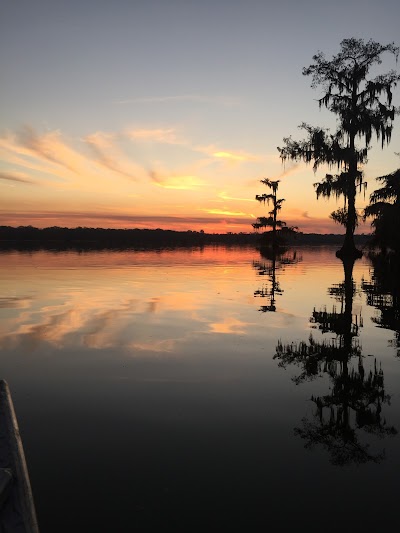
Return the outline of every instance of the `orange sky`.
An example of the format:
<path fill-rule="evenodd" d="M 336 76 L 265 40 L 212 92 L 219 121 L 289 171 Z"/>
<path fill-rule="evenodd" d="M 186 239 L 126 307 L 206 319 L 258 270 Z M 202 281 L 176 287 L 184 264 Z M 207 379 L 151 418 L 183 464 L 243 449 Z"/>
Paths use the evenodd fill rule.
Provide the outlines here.
<path fill-rule="evenodd" d="M 0 173 L 2 189 L 0 224 L 16 226 L 21 225 L 74 227 L 78 226 L 124 228 L 159 228 L 181 230 L 203 230 L 207 232 L 250 232 L 255 219 L 268 213 L 268 207 L 255 201 L 255 195 L 268 191 L 260 182 L 264 168 L 270 168 L 270 178 L 281 180 L 278 197 L 285 197 L 281 218 L 291 225 L 296 225 L 304 232 L 341 232 L 329 218 L 329 212 L 335 208 L 335 202 L 316 201 L 312 183 L 322 177 L 323 172 L 316 175 L 306 165 L 290 164 L 283 168 L 277 153 L 266 155 L 222 150 L 214 146 L 198 146 L 175 130 L 131 130 L 118 134 L 96 132 L 81 139 L 67 139 L 58 131 L 40 133 L 27 127 L 14 134 L 8 132 L 0 138 L 0 152 L 4 166 L 10 168 Z M 176 152 L 182 155 L 182 161 L 187 160 L 185 165 L 170 162 Z M 152 170 L 148 168 L 148 161 L 156 161 Z M 147 162 L 142 160 L 145 153 Z"/>
<path fill-rule="evenodd" d="M 259 182 L 262 178 L 280 179 L 279 197 L 286 199 L 280 218 L 304 232 L 344 232 L 329 219 L 329 214 L 343 203 L 316 199 L 313 183 L 322 180 L 328 168 L 320 168 L 316 174 L 302 164 L 282 166 L 276 146 L 282 146 L 284 136 L 301 137 L 298 127 L 303 121 L 332 129 L 336 127 L 334 115 L 317 107 L 320 94 L 301 73 L 320 47 L 330 57 L 339 50 L 341 40 L 354 34 L 354 28 L 362 28 L 365 35 L 358 36 L 384 43 L 398 40 L 398 18 L 381 4 L 361 10 L 361 1 L 346 7 L 346 16 L 339 25 L 314 24 L 299 2 L 292 2 L 289 11 L 282 3 L 257 2 L 250 10 L 246 2 L 222 3 L 195 2 L 187 4 L 160 2 L 154 10 L 149 2 L 102 3 L 101 7 L 72 0 L 55 5 L 49 0 L 28 3 L 10 2 L 3 8 L 0 48 L 2 59 L 2 122 L 0 130 L 0 225 L 135 228 L 161 228 L 215 232 L 250 232 L 257 217 L 266 215 L 269 209 L 255 201 L 255 196 L 268 191 Z M 395 120 L 391 145 L 383 150 L 374 139 L 364 177 L 369 181 L 368 194 L 376 188 L 374 178 L 394 171 L 399 165 L 400 128 Z M 330 20 L 338 6 L 314 1 L 322 20 Z M 397 67 L 392 57 L 383 57 L 382 73 Z M 400 86 L 393 90 L 393 104 L 400 104 Z M 360 196 L 356 206 L 361 210 L 366 201 Z"/>

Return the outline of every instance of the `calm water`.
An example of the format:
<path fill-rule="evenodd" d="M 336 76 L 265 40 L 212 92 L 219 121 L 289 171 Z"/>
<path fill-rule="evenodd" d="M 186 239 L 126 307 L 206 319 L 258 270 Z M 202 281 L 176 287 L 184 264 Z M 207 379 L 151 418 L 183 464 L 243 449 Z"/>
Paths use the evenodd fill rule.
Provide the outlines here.
<path fill-rule="evenodd" d="M 21 430 L 42 533 L 65 532 L 184 531 L 291 531 L 298 528 L 314 531 L 387 531 L 397 520 L 398 501 L 400 406 L 400 360 L 391 313 L 396 302 L 389 286 L 383 296 L 372 265 L 365 258 L 356 262 L 351 277 L 330 248 L 306 248 L 288 252 L 284 257 L 264 258 L 254 249 L 212 249 L 136 252 L 3 253 L 0 257 L 0 377 L 9 381 Z"/>

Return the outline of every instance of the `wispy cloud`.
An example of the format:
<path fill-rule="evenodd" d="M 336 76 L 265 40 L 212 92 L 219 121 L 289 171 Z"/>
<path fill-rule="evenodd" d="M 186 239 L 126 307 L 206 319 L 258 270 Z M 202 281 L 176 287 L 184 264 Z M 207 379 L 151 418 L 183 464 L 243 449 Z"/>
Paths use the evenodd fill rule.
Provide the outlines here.
<path fill-rule="evenodd" d="M 240 164 L 258 159 L 255 155 L 242 151 L 220 150 L 214 146 L 200 146 L 183 137 L 174 127 L 164 128 L 133 128 L 117 133 L 98 131 L 79 139 L 68 139 L 58 130 L 40 133 L 28 126 L 17 133 L 8 133 L 0 137 L 0 156 L 4 164 L 3 168 L 2 179 L 10 182 L 31 183 L 38 181 L 42 184 L 61 190 L 104 191 L 108 188 L 112 179 L 122 178 L 134 181 L 147 180 L 150 176 L 150 181 L 158 186 L 172 189 L 195 190 L 204 185 L 204 179 L 197 176 L 200 169 L 204 176 L 204 169 L 215 161 L 231 164 Z M 188 151 L 185 155 L 186 166 L 176 169 L 168 168 L 168 154 L 163 154 L 167 158 L 163 161 L 158 161 L 157 143 L 183 147 Z M 154 143 L 155 147 L 150 147 L 151 152 L 138 150 L 141 142 Z M 153 171 L 149 175 L 149 166 Z M 146 161 L 150 156 L 152 161 Z M 35 179 L 40 175 L 40 181 Z M 204 153 L 209 157 L 203 158 Z"/>
<path fill-rule="evenodd" d="M 188 190 L 195 190 L 204 185 L 201 179 L 195 176 L 187 175 L 161 175 L 154 171 L 152 171 L 149 173 L 151 180 L 159 186 L 167 189 Z"/>
<path fill-rule="evenodd" d="M 223 192 L 218 193 L 218 197 L 224 200 L 244 201 L 250 202 L 254 202 L 254 198 L 244 198 L 229 196 L 225 191 L 221 191 Z"/>
<path fill-rule="evenodd" d="M 136 173 L 140 172 L 140 169 L 136 168 L 132 161 L 128 160 L 126 157 L 116 145 L 115 141 L 116 135 L 102 132 L 97 132 L 86 137 L 85 141 L 92 151 L 93 155 L 98 162 L 105 167 L 113 171 L 136 181 L 137 180 Z M 132 172 L 136 170 L 135 174 Z"/>
<path fill-rule="evenodd" d="M 247 161 L 249 160 L 248 156 L 241 154 L 223 151 L 217 151 L 219 152 L 214 152 L 212 155 L 217 158 L 230 160 L 235 161 Z"/>
<path fill-rule="evenodd" d="M 30 146 L 30 142 L 27 146 L 24 141 L 25 136 L 21 136 L 15 133 L 7 132 L 6 134 L 0 137 L 0 153 L 3 164 L 17 166 L 21 167 L 30 171 L 36 171 L 42 174 L 50 174 L 54 177 L 60 178 L 64 177 L 64 173 L 58 164 L 51 162 L 38 151 Z"/>
<path fill-rule="evenodd" d="M 129 139 L 136 141 L 143 141 L 164 143 L 171 144 L 187 144 L 186 142 L 178 137 L 175 128 L 156 128 L 154 129 L 129 129 L 125 133 Z"/>
<path fill-rule="evenodd" d="M 243 150 L 230 150 L 222 149 L 214 145 L 208 146 L 196 146 L 195 149 L 223 163 L 227 163 L 234 164 L 248 162 L 254 162 L 264 160 L 261 156 L 247 152 Z"/>
<path fill-rule="evenodd" d="M 22 131 L 17 134 L 8 134 L 0 138 L 0 150 L 2 157 L 4 163 L 9 164 L 17 165 L 25 169 L 32 170 L 40 173 L 44 180 L 57 178 L 62 181 L 67 182 L 79 175 L 86 175 L 94 172 L 89 167 L 89 162 L 86 157 L 68 146 L 63 140 L 59 131 L 48 132 L 42 135 L 40 135 L 31 128 L 25 127 Z"/>
<path fill-rule="evenodd" d="M 3 180 L 13 182 L 21 183 L 23 184 L 36 185 L 39 183 L 28 176 L 23 174 L 17 173 L 10 173 L 0 172 L 0 180 Z"/>
<path fill-rule="evenodd" d="M 75 173 L 81 173 L 86 162 L 84 157 L 69 146 L 62 140 L 61 132 L 57 130 L 40 135 L 32 127 L 26 126 L 19 131 L 18 139 L 21 145 L 29 150 L 32 154 L 40 158 L 62 166 Z"/>
<path fill-rule="evenodd" d="M 272 176 L 263 176 L 257 179 L 252 179 L 247 182 L 247 186 L 252 187 L 253 187 L 260 183 L 261 180 L 266 178 L 267 177 L 271 180 L 275 181 L 277 180 L 281 180 L 286 177 L 296 172 L 300 165 L 300 163 L 294 163 L 290 165 L 286 168 L 286 166 L 283 171 Z"/>
<path fill-rule="evenodd" d="M 242 212 L 236 212 L 220 209 L 200 209 L 198 210 L 203 211 L 209 214 L 221 215 L 228 216 L 249 216 L 253 218 L 254 218 L 254 215 Z"/>
<path fill-rule="evenodd" d="M 122 176 L 131 180 L 136 180 L 138 176 L 144 177 L 147 172 L 121 151 L 117 142 L 117 136 L 98 131 L 82 140 L 67 141 L 60 131 L 52 131 L 41 134 L 30 127 L 24 127 L 20 132 L 14 133 L 9 132 L 0 138 L 0 155 L 4 165 L 18 167 L 24 170 L 17 172 L 3 171 L 3 175 L 17 177 L 35 182 L 34 178 L 28 177 L 25 172 L 40 174 L 40 182 L 47 185 L 61 189 L 68 189 L 93 190 L 108 186 L 110 179 Z"/>
<path fill-rule="evenodd" d="M 288 176 L 291 174 L 295 173 L 295 172 L 298 168 L 300 164 L 298 163 L 294 163 L 287 167 L 288 168 L 285 167 L 283 171 L 277 176 L 273 179 L 283 179 L 283 178 Z"/>

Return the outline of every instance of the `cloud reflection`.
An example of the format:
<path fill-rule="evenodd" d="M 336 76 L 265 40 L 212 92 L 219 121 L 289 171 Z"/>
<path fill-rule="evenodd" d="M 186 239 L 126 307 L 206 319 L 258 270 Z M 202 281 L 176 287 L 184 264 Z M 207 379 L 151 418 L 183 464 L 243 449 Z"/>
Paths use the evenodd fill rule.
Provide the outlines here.
<path fill-rule="evenodd" d="M 0 297 L 0 309 L 19 309 L 26 308 L 29 306 L 32 299 L 31 297 Z"/>
<path fill-rule="evenodd" d="M 224 260 L 224 254 L 210 249 L 196 254 L 197 261 L 192 252 L 180 252 L 176 264 L 169 266 L 161 284 L 157 274 L 163 258 L 155 253 L 146 255 L 146 268 L 142 264 L 141 253 L 105 254 L 105 268 L 97 268 L 102 256 L 94 254 L 80 256 L 77 269 L 77 254 L 53 254 L 46 252 L 35 254 L 33 260 L 19 254 L 10 254 L 5 257 L 3 267 L 8 271 L 7 278 L 14 278 L 12 273 L 17 271 L 21 295 L 1 298 L 0 306 L 7 315 L 0 328 L 0 346 L 1 350 L 16 351 L 26 354 L 35 353 L 48 356 L 65 349 L 72 354 L 105 350 L 118 351 L 126 357 L 147 357 L 163 353 L 178 356 L 193 353 L 192 345 L 203 346 L 208 343 L 210 334 L 235 336 L 246 334 L 250 324 L 236 315 L 226 316 L 225 300 L 213 300 L 220 288 L 221 276 L 224 283 L 234 270 L 219 269 L 216 263 L 213 277 L 209 279 L 203 269 L 198 267 L 198 260 L 211 266 L 218 256 L 218 261 Z M 25 297 L 27 287 L 35 287 L 32 297 Z M 108 261 L 112 261 L 113 269 L 107 268 Z M 248 269 L 248 261 L 242 267 Z"/>
<path fill-rule="evenodd" d="M 233 317 L 228 317 L 220 322 L 214 322 L 209 325 L 210 329 L 213 333 L 231 334 L 238 335 L 244 335 L 248 332 L 245 331 L 250 324 L 239 320 Z"/>

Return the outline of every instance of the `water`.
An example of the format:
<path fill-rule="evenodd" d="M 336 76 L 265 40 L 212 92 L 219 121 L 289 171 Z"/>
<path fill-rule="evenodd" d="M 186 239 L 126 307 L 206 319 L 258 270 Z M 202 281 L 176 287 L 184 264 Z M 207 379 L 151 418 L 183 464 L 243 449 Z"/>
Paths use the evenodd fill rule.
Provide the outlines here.
<path fill-rule="evenodd" d="M 305 529 L 312 531 L 387 530 L 397 516 L 397 490 L 400 459 L 398 431 L 400 427 L 400 362 L 392 317 L 396 301 L 388 286 L 382 299 L 376 271 L 366 258 L 356 262 L 350 277 L 330 247 L 290 250 L 281 258 L 263 257 L 252 248 L 118 252 L 7 252 L 0 255 L 0 376 L 9 382 L 23 439 L 41 532 L 68 532 L 183 531 L 252 531 Z"/>

